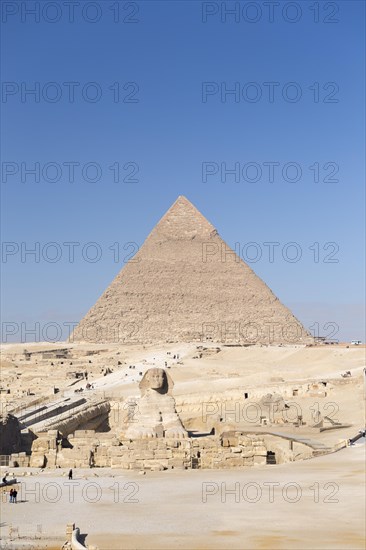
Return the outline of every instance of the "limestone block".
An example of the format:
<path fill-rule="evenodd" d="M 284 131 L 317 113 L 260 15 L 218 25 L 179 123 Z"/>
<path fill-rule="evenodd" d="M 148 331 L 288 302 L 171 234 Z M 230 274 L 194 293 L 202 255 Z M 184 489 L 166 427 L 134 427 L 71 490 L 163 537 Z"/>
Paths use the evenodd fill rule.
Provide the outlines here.
<path fill-rule="evenodd" d="M 134 464 L 130 462 L 114 462 L 112 459 L 109 467 L 113 469 L 121 469 L 125 470 L 132 469 L 134 468 L 131 468 L 131 464 Z"/>
<path fill-rule="evenodd" d="M 178 448 L 186 450 L 186 451 L 190 451 L 191 447 L 191 441 L 189 440 L 182 440 L 178 442 Z"/>
<path fill-rule="evenodd" d="M 139 452 L 134 454 L 134 459 L 137 460 L 148 460 L 156 458 L 156 451 L 154 454 L 154 451 L 149 451 L 145 450 L 141 452 Z M 164 458 L 168 458 L 166 457 L 161 457 Z"/>
<path fill-rule="evenodd" d="M 172 458 L 168 460 L 168 467 L 176 469 L 184 469 L 184 464 L 183 460 L 178 459 L 174 458 Z"/>
<path fill-rule="evenodd" d="M 81 447 L 74 447 L 73 451 L 73 455 L 74 455 L 79 459 L 89 459 L 89 448 Z"/>
<path fill-rule="evenodd" d="M 248 446 L 252 447 L 252 441 L 247 438 L 241 437 L 238 438 L 238 443 L 239 445 L 248 447 Z"/>
<path fill-rule="evenodd" d="M 116 469 L 127 470 L 131 469 L 130 466 L 132 464 L 128 463 L 120 463 L 122 464 L 117 463 L 115 464 L 111 462 L 108 466 L 109 467 L 112 469 Z"/>
<path fill-rule="evenodd" d="M 264 450 L 260 450 L 260 448 L 255 448 L 254 450 L 254 454 L 255 456 L 259 456 L 266 457 L 267 455 L 267 451 L 264 447 Z"/>
<path fill-rule="evenodd" d="M 135 459 L 135 453 L 128 452 L 124 452 L 126 453 L 120 454 L 108 455 L 107 458 L 114 461 L 118 461 L 133 462 Z"/>
<path fill-rule="evenodd" d="M 244 465 L 244 462 L 242 457 L 231 457 L 233 458 L 226 459 L 224 463 L 223 463 L 225 468 L 228 467 L 232 468 L 231 467 L 235 468 L 236 467 L 240 467 Z"/>
<path fill-rule="evenodd" d="M 44 468 L 46 462 L 46 458 L 44 454 L 37 454 L 33 453 L 30 460 L 30 467 L 39 468 Z"/>
<path fill-rule="evenodd" d="M 52 450 L 50 450 L 46 455 L 47 462 L 47 466 L 50 467 L 55 467 L 56 465 L 57 454 L 56 451 Z"/>
<path fill-rule="evenodd" d="M 110 459 L 107 457 L 99 457 L 95 459 L 95 465 L 98 467 L 109 467 L 111 463 Z"/>
<path fill-rule="evenodd" d="M 230 436 L 232 437 L 224 437 L 222 440 L 222 445 L 223 447 L 238 446 L 239 442 L 238 438 L 236 437 Z"/>
<path fill-rule="evenodd" d="M 254 455 L 254 451 L 252 450 L 245 450 L 247 449 L 243 450 L 242 455 L 243 458 L 252 458 Z"/>
<path fill-rule="evenodd" d="M 145 468 L 149 468 L 151 469 L 156 466 L 161 466 L 165 469 L 166 468 L 168 468 L 168 459 L 161 459 L 157 460 L 148 460 L 144 461 Z"/>
<path fill-rule="evenodd" d="M 73 460 L 63 459 L 59 460 L 58 458 L 58 465 L 62 468 L 66 468 L 70 469 L 71 468 L 75 468 L 75 463 Z"/>
<path fill-rule="evenodd" d="M 231 448 L 226 448 L 228 449 L 221 449 L 221 453 L 220 451 L 219 456 L 221 456 L 225 458 L 226 457 L 231 457 L 232 453 L 231 452 Z"/>
<path fill-rule="evenodd" d="M 76 438 L 77 437 L 94 437 L 95 435 L 95 431 L 93 430 L 75 430 L 74 434 Z"/>
<path fill-rule="evenodd" d="M 206 457 L 201 459 L 201 467 L 204 468 L 210 469 L 213 468 L 214 462 L 213 458 L 211 457 Z"/>
<path fill-rule="evenodd" d="M 166 468 L 160 464 L 156 464 L 151 466 L 148 468 L 152 471 L 162 471 Z"/>
<path fill-rule="evenodd" d="M 190 457 L 190 453 L 188 453 L 184 451 L 175 451 L 172 453 L 172 457 L 178 459 L 183 459 L 187 457 L 188 458 Z"/>
<path fill-rule="evenodd" d="M 74 449 L 64 448 L 58 454 L 58 456 L 59 458 L 72 459 L 74 455 Z"/>
<path fill-rule="evenodd" d="M 138 449 L 148 449 L 149 440 L 135 439 L 137 440 L 133 441 L 133 448 Z"/>
<path fill-rule="evenodd" d="M 109 449 L 106 447 L 98 447 L 97 451 L 97 455 L 98 457 L 103 456 L 107 456 L 109 453 Z"/>
<path fill-rule="evenodd" d="M 90 447 L 99 445 L 99 440 L 95 438 L 84 438 L 80 437 L 76 438 L 76 436 L 73 441 L 73 445 L 76 445 L 82 447 L 86 447 L 90 448 Z"/>
<path fill-rule="evenodd" d="M 266 457 L 264 456 L 254 456 L 253 461 L 254 465 L 265 465 L 266 463 Z"/>
<path fill-rule="evenodd" d="M 20 456 L 18 460 L 17 458 L 18 464 L 21 467 L 29 467 L 30 461 L 30 457 L 28 456 L 22 456 L 21 458 Z"/>
<path fill-rule="evenodd" d="M 66 529 L 66 537 L 68 541 L 71 541 L 72 535 L 73 532 L 75 528 L 75 524 L 73 523 L 69 523 L 71 524 L 67 524 Z"/>
<path fill-rule="evenodd" d="M 119 447 L 113 447 L 108 450 L 108 456 L 115 457 L 120 457 L 126 454 L 127 451 L 121 446 L 117 446 Z"/>
<path fill-rule="evenodd" d="M 48 440 L 43 438 L 38 438 L 33 441 L 32 446 L 32 453 L 34 452 L 45 453 L 49 450 L 50 446 Z"/>
<path fill-rule="evenodd" d="M 153 457 L 156 459 L 168 459 L 173 457 L 173 454 L 171 450 L 167 449 L 165 450 L 158 450 L 154 452 Z M 150 458 L 152 457 L 148 457 L 146 458 Z"/>
<path fill-rule="evenodd" d="M 220 440 L 219 439 L 205 438 L 201 438 L 199 442 L 200 449 L 201 448 L 217 448 L 221 446 L 220 444 Z"/>
<path fill-rule="evenodd" d="M 239 446 L 235 446 L 237 447 L 231 447 L 231 452 L 234 453 L 242 453 L 242 448 Z"/>
<path fill-rule="evenodd" d="M 89 461 L 87 460 L 81 460 L 75 459 L 75 468 L 88 468 L 89 466 Z"/>
<path fill-rule="evenodd" d="M 135 447 L 133 443 L 134 442 L 123 442 L 125 441 L 121 442 L 120 446 L 121 446 L 126 449 L 134 449 Z"/>
<path fill-rule="evenodd" d="M 205 449 L 200 451 L 201 457 L 208 456 L 213 456 L 222 453 L 218 453 L 217 449 Z M 191 454 L 195 454 L 197 452 L 195 451 Z"/>
<path fill-rule="evenodd" d="M 180 447 L 181 443 L 183 443 L 183 442 L 176 440 L 168 438 L 167 437 L 166 442 L 167 447 L 172 448 L 176 448 Z"/>

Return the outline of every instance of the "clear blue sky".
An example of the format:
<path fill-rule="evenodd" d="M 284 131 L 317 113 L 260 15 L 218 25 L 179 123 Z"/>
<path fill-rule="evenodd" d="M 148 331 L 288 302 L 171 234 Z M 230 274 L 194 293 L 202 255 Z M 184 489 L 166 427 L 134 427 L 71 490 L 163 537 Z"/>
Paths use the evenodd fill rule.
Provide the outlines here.
<path fill-rule="evenodd" d="M 24 323 L 27 329 L 38 323 L 79 321 L 119 271 L 132 247 L 122 250 L 127 242 L 142 244 L 148 233 L 180 193 L 188 197 L 218 230 L 230 247 L 239 242 L 244 260 L 261 250 L 262 258 L 249 264 L 307 327 L 319 322 L 320 334 L 328 334 L 323 325 L 329 321 L 339 325 L 338 339 L 364 338 L 364 38 L 364 1 L 318 2 L 319 12 L 313 10 L 314 2 L 301 1 L 289 10 L 285 1 L 276 6 L 272 23 L 265 2 L 256 2 L 258 9 L 240 1 L 240 12 L 233 16 L 220 11 L 221 2 L 178 1 L 102 2 L 80 2 L 74 9 L 74 23 L 64 2 L 39 2 L 39 21 L 25 10 L 38 2 L 2 2 L 2 212 L 2 323 Z M 83 258 L 81 250 L 89 242 L 97 242 L 102 258 L 94 263 Z M 281 174 L 286 163 L 296 163 L 301 169 L 300 181 L 286 181 Z M 303 255 L 298 262 L 285 261 L 282 252 L 292 257 L 297 250 L 285 247 L 288 242 L 297 242 Z M 246 179 L 223 174 L 220 165 L 248 170 Z M 39 242 L 40 262 L 30 255 L 21 258 L 22 247 L 32 248 Z M 39 182 L 23 171 L 37 163 L 40 168 Z M 72 263 L 65 242 L 79 243 Z M 114 182 L 110 166 L 120 164 L 120 182 Z M 265 242 L 278 242 L 272 263 Z M 218 173 L 202 178 L 202 164 L 210 161 L 209 169 Z M 269 181 L 267 162 L 276 162 L 274 181 Z M 112 243 L 119 243 L 120 262 L 114 262 Z M 95 163 L 101 172 L 99 181 L 93 182 L 95 167 L 86 163 Z M 70 182 L 69 162 L 75 162 L 75 180 Z M 222 95 L 226 88 L 239 90 L 239 95 Z M 288 167 L 288 179 L 296 179 L 295 167 Z M 273 102 L 269 96 L 269 82 L 275 82 Z M 39 86 L 39 97 L 24 92 Z M 133 182 L 123 181 L 138 166 Z M 259 166 L 263 173 L 257 182 L 253 171 Z M 59 251 L 60 261 L 46 261 Z M 88 248 L 85 253 L 91 258 L 96 249 Z M 22 340 L 21 329 L 11 339 Z M 258 243 L 257 249 L 245 247 L 250 242 Z M 74 101 L 70 101 L 70 88 L 74 85 Z M 115 102 L 118 85 L 121 101 Z M 236 2 L 225 2 L 227 10 Z M 314 179 L 319 165 L 319 182 Z M 340 169 L 332 178 L 333 167 Z M 102 95 L 93 102 L 95 92 Z"/>

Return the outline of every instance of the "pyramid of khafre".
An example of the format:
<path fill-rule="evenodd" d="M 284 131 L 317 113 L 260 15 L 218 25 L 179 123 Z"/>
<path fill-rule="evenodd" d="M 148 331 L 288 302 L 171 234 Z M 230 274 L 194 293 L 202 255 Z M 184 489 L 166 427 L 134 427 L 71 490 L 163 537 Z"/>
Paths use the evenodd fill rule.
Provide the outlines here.
<path fill-rule="evenodd" d="M 138 342 L 142 343 L 206 341 L 236 343 L 307 343 L 313 340 L 301 324 L 278 299 L 267 286 L 221 239 L 216 230 L 194 206 L 184 197 L 180 196 L 155 227 L 133 259 L 122 269 L 107 289 L 74 330 L 69 340 L 101 343 L 116 342 Z"/>

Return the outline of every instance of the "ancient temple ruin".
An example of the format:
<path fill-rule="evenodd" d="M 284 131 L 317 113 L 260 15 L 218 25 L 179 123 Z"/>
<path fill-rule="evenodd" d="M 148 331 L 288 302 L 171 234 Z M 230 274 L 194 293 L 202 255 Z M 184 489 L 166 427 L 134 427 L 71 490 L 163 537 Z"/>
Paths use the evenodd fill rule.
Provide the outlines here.
<path fill-rule="evenodd" d="M 140 397 L 116 398 L 112 401 L 101 397 L 70 402 L 67 408 L 44 407 L 34 411 L 35 424 L 28 413 L 20 417 L 18 432 L 28 424 L 29 428 L 23 432 L 22 437 L 29 436 L 29 452 L 14 452 L 10 449 L 9 466 L 27 466 L 41 468 L 70 468 L 107 467 L 138 470 L 195 469 L 216 469 L 237 468 L 279 463 L 307 458 L 332 451 L 313 441 L 284 432 L 280 434 L 277 430 L 291 427 L 301 433 L 302 417 L 290 420 L 285 413 L 288 406 L 283 398 L 276 394 L 267 394 L 260 400 L 265 414 L 256 424 L 250 423 L 244 428 L 227 418 L 224 423 L 211 417 L 213 428 L 209 431 L 198 433 L 196 428 L 192 431 L 184 426 L 172 394 L 173 380 L 164 368 L 151 368 L 146 371 L 139 384 Z"/>

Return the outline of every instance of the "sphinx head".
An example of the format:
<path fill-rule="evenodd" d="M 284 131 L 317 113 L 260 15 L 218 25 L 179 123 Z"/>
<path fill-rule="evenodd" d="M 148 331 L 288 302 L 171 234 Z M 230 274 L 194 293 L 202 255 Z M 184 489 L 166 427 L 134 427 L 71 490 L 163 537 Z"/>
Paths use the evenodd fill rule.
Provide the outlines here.
<path fill-rule="evenodd" d="M 139 385 L 142 395 L 144 395 L 147 390 L 153 390 L 159 393 L 163 394 L 170 393 L 173 386 L 173 383 L 171 379 L 164 369 L 160 368 L 152 368 L 147 371 L 143 377 Z"/>

